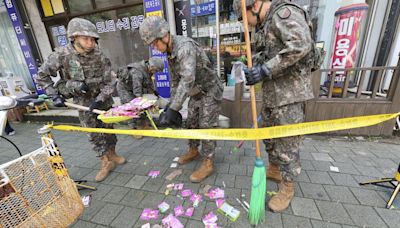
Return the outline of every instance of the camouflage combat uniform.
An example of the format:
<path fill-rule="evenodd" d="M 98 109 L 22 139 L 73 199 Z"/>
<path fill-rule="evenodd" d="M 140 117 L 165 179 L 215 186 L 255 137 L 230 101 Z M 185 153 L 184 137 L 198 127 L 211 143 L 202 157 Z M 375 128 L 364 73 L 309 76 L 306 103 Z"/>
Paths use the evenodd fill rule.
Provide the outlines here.
<path fill-rule="evenodd" d="M 272 1 L 271 7 L 266 16 L 266 18 L 256 34 L 256 48 L 258 56 L 265 56 L 264 61 L 258 63 L 256 59 L 254 64 L 264 64 L 272 71 L 272 78 L 263 81 L 263 102 L 262 111 L 263 127 L 292 124 L 304 122 L 305 118 L 305 101 L 313 98 L 311 81 L 310 52 L 312 48 L 312 41 L 310 29 L 303 10 L 291 4 L 281 4 L 286 2 L 282 0 Z M 302 140 L 302 136 L 296 136 L 269 140 L 264 140 L 269 157 L 270 162 L 279 165 L 283 179 L 287 181 L 293 181 L 295 177 L 299 175 L 301 170 L 299 155 L 299 147 Z"/>
<path fill-rule="evenodd" d="M 103 101 L 102 110 L 108 110 L 111 106 L 113 102 L 112 95 L 115 89 L 112 83 L 111 68 L 111 62 L 97 47 L 92 51 L 86 54 L 79 54 L 70 43 L 69 46 L 57 48 L 54 52 L 50 54 L 48 58 L 40 68 L 38 74 L 38 82 L 46 91 L 47 95 L 53 95 L 60 94 L 67 98 L 73 98 L 74 103 L 85 106 L 89 106 L 94 101 Z M 116 148 L 117 137 L 113 134 L 89 133 L 89 140 L 93 145 L 93 149 L 99 157 L 103 156 L 108 150 Z M 97 119 L 97 115 L 91 112 L 79 111 L 79 118 L 80 122 L 83 127 L 103 128 L 113 128 L 113 124 L 106 124 Z M 89 87 L 90 91 L 85 94 L 83 94 L 76 90 L 82 83 L 83 82 Z M 57 71 L 62 71 L 62 77 L 55 85 L 51 78 L 57 76 Z"/>
<path fill-rule="evenodd" d="M 119 95 L 122 103 L 126 103 L 137 97 L 142 97 L 143 93 L 144 94 L 154 93 L 154 86 L 148 71 L 148 67 L 144 60 L 139 62 L 132 63 L 121 69 L 120 68 L 117 74 L 118 78 L 117 89 Z M 128 71 L 126 72 L 119 72 L 121 71 Z"/>
<path fill-rule="evenodd" d="M 221 104 L 223 89 L 222 83 L 212 66 L 207 56 L 198 43 L 190 38 L 179 36 L 175 36 L 171 35 L 173 49 L 168 55 L 171 89 L 171 102 L 169 107 L 175 110 L 180 110 L 187 97 L 190 96 L 188 106 L 187 129 L 203 129 L 214 128 L 218 126 L 218 119 L 221 108 Z M 202 147 L 200 151 L 201 156 L 212 157 L 215 151 L 216 141 L 212 140 L 201 140 Z M 200 144 L 200 140 L 189 140 L 189 144 L 190 148 L 197 148 Z"/>
<path fill-rule="evenodd" d="M 117 86 L 117 91 L 120 98 L 122 104 L 130 102 L 133 99 L 137 97 L 141 97 L 145 94 L 154 93 L 154 85 L 150 75 L 148 71 L 148 66 L 144 60 L 143 61 L 132 63 L 124 67 L 119 69 L 117 75 L 118 79 Z M 149 124 L 145 117 L 138 118 L 140 119 L 135 119 L 129 122 L 129 126 L 133 128 L 137 128 L 139 126 L 144 126 L 145 124 Z"/>

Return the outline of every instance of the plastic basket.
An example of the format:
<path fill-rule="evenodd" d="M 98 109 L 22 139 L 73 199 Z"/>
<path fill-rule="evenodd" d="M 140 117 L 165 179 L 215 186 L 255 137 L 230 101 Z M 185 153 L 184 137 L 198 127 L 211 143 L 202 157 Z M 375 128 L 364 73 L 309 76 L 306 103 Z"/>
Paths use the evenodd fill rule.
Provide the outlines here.
<path fill-rule="evenodd" d="M 70 178 L 66 169 L 62 158 L 53 140 L 49 138 L 42 137 L 42 141 L 43 147 L 37 150 L 5 164 L 0 165 L 0 227 L 66 227 L 75 221 L 81 214 L 84 208 L 79 194 L 74 181 Z"/>

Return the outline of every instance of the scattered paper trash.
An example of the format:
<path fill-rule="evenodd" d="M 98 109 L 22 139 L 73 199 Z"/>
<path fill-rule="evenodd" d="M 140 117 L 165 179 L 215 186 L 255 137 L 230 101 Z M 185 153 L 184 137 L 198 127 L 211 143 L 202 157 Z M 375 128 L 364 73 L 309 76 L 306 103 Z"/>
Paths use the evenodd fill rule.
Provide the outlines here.
<path fill-rule="evenodd" d="M 190 217 L 192 217 L 194 212 L 194 207 L 191 207 L 187 209 L 185 213 L 185 216 Z"/>
<path fill-rule="evenodd" d="M 224 198 L 224 190 L 223 190 L 219 188 L 215 188 L 217 189 L 213 189 L 208 192 L 208 195 L 210 199 L 215 199 Z"/>
<path fill-rule="evenodd" d="M 212 211 L 207 214 L 207 215 L 203 217 L 202 221 L 206 227 L 217 227 L 217 222 L 218 218 Z"/>
<path fill-rule="evenodd" d="M 168 216 L 163 219 L 162 220 L 163 227 L 168 228 L 182 228 L 184 227 L 182 223 L 177 218 L 171 214 L 168 215 Z"/>
<path fill-rule="evenodd" d="M 205 185 L 205 187 L 204 188 L 200 190 L 200 194 L 208 194 L 209 190 L 213 187 L 209 185 Z"/>
<path fill-rule="evenodd" d="M 186 197 L 188 197 L 192 195 L 193 193 L 194 192 L 190 189 L 186 189 L 181 192 L 181 196 L 185 198 Z"/>
<path fill-rule="evenodd" d="M 224 199 L 218 199 L 217 198 L 216 203 L 217 208 L 220 208 L 225 201 Z"/>
<path fill-rule="evenodd" d="M 161 213 L 165 213 L 170 207 L 169 204 L 165 203 L 167 202 L 162 202 L 162 203 L 158 205 L 159 210 Z"/>
<path fill-rule="evenodd" d="M 339 168 L 334 166 L 330 166 L 330 171 L 335 172 L 339 172 Z"/>
<path fill-rule="evenodd" d="M 176 163 L 172 163 L 170 166 L 170 168 L 176 168 L 178 164 Z"/>
<path fill-rule="evenodd" d="M 365 138 L 361 136 L 358 136 L 354 138 L 357 140 L 360 141 L 365 141 Z"/>
<path fill-rule="evenodd" d="M 235 198 L 236 200 L 243 208 L 247 213 L 249 212 L 249 208 L 244 205 L 244 203 L 237 198 Z"/>
<path fill-rule="evenodd" d="M 86 195 L 88 196 L 83 196 L 82 198 L 82 202 L 85 207 L 88 207 L 90 205 L 91 199 L 91 195 Z"/>
<path fill-rule="evenodd" d="M 202 195 L 196 194 L 192 194 L 194 195 L 191 195 L 190 199 L 193 203 L 193 207 L 198 207 L 198 205 L 202 200 Z"/>
<path fill-rule="evenodd" d="M 181 170 L 183 169 L 179 169 L 175 170 L 169 174 L 165 177 L 166 180 L 171 181 L 177 177 L 177 176 L 181 175 L 183 171 Z"/>
<path fill-rule="evenodd" d="M 151 170 L 148 174 L 148 176 L 152 178 L 153 179 L 157 177 L 160 173 L 160 171 L 158 170 Z"/>
<path fill-rule="evenodd" d="M 248 204 L 245 200 L 241 201 L 243 202 L 245 206 L 249 209 L 250 208 L 249 203 Z M 267 193 L 268 193 L 268 192 L 267 191 Z M 275 193 L 276 195 L 276 192 Z"/>
<path fill-rule="evenodd" d="M 184 185 L 183 183 L 178 183 L 180 184 L 175 184 L 174 186 L 174 190 L 175 190 L 179 191 L 183 189 Z"/>
<path fill-rule="evenodd" d="M 185 214 L 185 211 L 182 205 L 180 205 L 174 208 L 174 210 L 175 216 L 177 217 L 181 216 Z"/>
<path fill-rule="evenodd" d="M 141 220 L 146 220 L 157 219 L 158 217 L 158 215 L 159 211 L 157 210 L 153 210 L 149 208 L 145 208 L 142 213 L 140 217 Z"/>
<path fill-rule="evenodd" d="M 157 224 L 155 224 L 155 226 L 154 224 L 152 228 L 163 228 L 161 225 Z"/>
<path fill-rule="evenodd" d="M 150 226 L 151 228 L 150 223 L 147 223 L 143 225 L 142 224 L 141 228 L 150 228 Z"/>
<path fill-rule="evenodd" d="M 226 188 L 225 182 L 223 181 L 222 180 L 223 188 Z"/>
<path fill-rule="evenodd" d="M 180 157 L 176 157 L 172 160 L 175 162 L 178 162 L 179 158 Z"/>
<path fill-rule="evenodd" d="M 226 202 L 224 202 L 217 210 L 217 211 L 226 216 L 233 222 L 234 222 L 238 219 L 240 215 L 240 211 L 236 209 Z"/>
<path fill-rule="evenodd" d="M 170 191 L 172 191 L 173 187 L 174 189 L 174 184 L 172 183 L 173 184 L 168 184 L 166 187 L 165 195 L 169 195 Z"/>

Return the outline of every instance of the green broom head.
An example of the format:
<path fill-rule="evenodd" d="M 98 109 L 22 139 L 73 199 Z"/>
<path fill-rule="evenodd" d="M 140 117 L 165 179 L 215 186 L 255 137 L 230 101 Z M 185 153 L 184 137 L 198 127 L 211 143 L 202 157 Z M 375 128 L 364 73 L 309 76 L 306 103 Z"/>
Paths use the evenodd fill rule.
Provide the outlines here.
<path fill-rule="evenodd" d="M 265 216 L 265 206 L 266 184 L 266 172 L 264 163 L 261 158 L 256 158 L 255 165 L 252 178 L 252 183 L 251 194 L 249 214 L 249 221 L 251 225 L 257 225 L 264 222 Z"/>

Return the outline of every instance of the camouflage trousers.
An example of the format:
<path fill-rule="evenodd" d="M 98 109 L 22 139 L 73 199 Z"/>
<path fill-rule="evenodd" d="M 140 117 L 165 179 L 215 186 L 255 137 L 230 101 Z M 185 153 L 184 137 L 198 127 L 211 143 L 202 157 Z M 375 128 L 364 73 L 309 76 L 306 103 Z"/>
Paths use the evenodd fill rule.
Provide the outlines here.
<path fill-rule="evenodd" d="M 279 166 L 282 178 L 287 181 L 294 181 L 296 177 L 300 174 L 301 168 L 299 154 L 299 148 L 304 136 L 295 136 L 293 137 L 289 137 L 263 140 L 266 147 L 266 151 L 270 162 Z M 304 102 L 300 102 L 298 103 L 290 104 L 283 106 L 272 108 L 263 107 L 262 110 L 263 127 L 293 124 L 304 122 L 305 118 Z"/>
<path fill-rule="evenodd" d="M 188 106 L 187 129 L 206 129 L 219 127 L 218 126 L 219 115 L 221 110 L 221 101 L 215 100 L 212 96 L 208 96 L 204 95 L 197 99 L 192 97 L 189 101 Z M 201 156 L 206 157 L 213 157 L 215 150 L 217 144 L 215 140 L 201 140 L 201 147 L 200 152 Z M 189 148 L 197 148 L 200 144 L 200 140 L 194 140 L 190 139 L 189 142 Z"/>
<path fill-rule="evenodd" d="M 117 139 L 116 135 L 112 134 L 96 133 L 88 133 L 89 141 L 93 144 L 93 149 L 96 153 L 98 157 L 100 157 L 104 155 L 109 149 L 115 149 Z M 114 125 L 110 124 L 106 124 L 101 121 L 97 119 L 97 115 L 90 112 L 87 112 L 79 111 L 79 119 L 82 127 L 101 128 L 107 128 L 112 129 Z"/>

